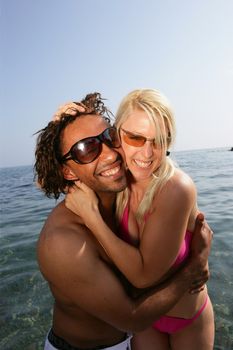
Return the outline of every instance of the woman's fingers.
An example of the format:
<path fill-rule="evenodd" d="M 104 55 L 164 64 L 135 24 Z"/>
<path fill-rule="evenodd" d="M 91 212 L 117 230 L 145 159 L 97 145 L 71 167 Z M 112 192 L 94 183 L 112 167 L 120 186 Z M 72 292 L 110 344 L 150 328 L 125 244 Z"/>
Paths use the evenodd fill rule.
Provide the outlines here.
<path fill-rule="evenodd" d="M 77 181 L 75 181 L 75 186 L 79 189 L 83 191 L 88 194 L 91 194 L 95 192 L 86 185 L 86 184 L 79 180 Z"/>
<path fill-rule="evenodd" d="M 81 113 L 85 112 L 85 107 L 82 103 L 74 102 L 67 102 L 59 107 L 57 111 L 55 113 L 53 117 L 53 121 L 59 121 L 64 114 L 75 116 L 77 113 L 77 112 Z"/>

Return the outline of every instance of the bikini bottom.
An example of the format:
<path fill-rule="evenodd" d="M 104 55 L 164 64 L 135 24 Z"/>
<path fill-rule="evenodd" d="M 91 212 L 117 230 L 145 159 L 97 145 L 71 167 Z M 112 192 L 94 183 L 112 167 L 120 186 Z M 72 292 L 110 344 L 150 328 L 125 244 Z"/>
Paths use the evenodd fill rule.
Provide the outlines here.
<path fill-rule="evenodd" d="M 201 314 L 204 310 L 207 304 L 208 300 L 208 295 L 206 299 L 202 306 L 192 318 L 188 319 L 176 317 L 168 316 L 163 316 L 159 319 L 153 323 L 153 328 L 160 331 L 161 332 L 171 334 L 176 332 L 186 327 L 194 322 Z"/>

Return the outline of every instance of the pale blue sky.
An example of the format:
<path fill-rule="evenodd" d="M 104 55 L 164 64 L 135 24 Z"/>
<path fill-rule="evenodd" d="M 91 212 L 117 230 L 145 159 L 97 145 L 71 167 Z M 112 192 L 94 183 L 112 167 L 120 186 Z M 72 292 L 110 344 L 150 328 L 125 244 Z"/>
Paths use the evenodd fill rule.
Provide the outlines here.
<path fill-rule="evenodd" d="M 0 0 L 1 62 L 0 74 L 1 86 L 1 102 L 0 167 L 33 164 L 34 159 L 35 138 L 32 134 L 47 124 L 58 106 L 67 101 L 80 99 L 90 92 L 98 91 L 108 99 L 107 104 L 114 112 L 122 97 L 135 88 L 147 87 L 159 89 L 169 98 L 175 111 L 178 132 L 175 150 L 182 150 L 233 146 L 233 0 Z"/>

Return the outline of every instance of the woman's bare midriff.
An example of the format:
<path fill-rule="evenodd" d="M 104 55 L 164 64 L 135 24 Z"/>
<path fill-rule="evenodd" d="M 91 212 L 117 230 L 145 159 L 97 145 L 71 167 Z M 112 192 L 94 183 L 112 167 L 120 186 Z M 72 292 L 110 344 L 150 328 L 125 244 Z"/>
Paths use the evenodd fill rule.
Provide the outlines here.
<path fill-rule="evenodd" d="M 186 318 L 188 319 L 193 317 L 203 305 L 205 303 L 207 296 L 207 289 L 206 285 L 204 290 L 198 293 L 194 294 L 190 294 L 189 292 L 185 293 L 185 294 L 179 301 L 166 315 L 175 317 Z"/>

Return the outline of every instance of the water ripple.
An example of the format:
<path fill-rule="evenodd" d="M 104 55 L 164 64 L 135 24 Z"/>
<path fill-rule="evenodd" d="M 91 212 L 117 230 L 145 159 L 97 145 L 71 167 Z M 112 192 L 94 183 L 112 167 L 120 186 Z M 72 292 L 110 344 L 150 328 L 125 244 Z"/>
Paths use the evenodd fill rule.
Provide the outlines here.
<path fill-rule="evenodd" d="M 42 349 L 45 335 L 51 324 L 52 310 L 53 301 L 47 285 L 39 271 L 36 260 L 36 242 L 45 219 L 52 208 L 56 205 L 56 201 L 47 199 L 36 187 L 33 180 L 32 167 L 16 167 L 0 169 L 0 179 L 1 183 L 0 190 L 1 200 L 0 213 L 1 217 L 0 228 L 0 272 L 1 278 L 0 291 L 1 295 L 0 306 L 0 348 L 6 350 L 37 350 Z M 172 155 L 180 166 L 192 177 L 197 188 L 199 209 L 204 212 L 209 224 L 214 232 L 214 236 L 211 254 L 209 260 L 211 275 L 208 285 L 210 295 L 214 306 L 216 321 L 216 333 L 215 350 L 230 350 L 233 346 L 233 256 L 232 251 L 233 239 L 233 153 L 224 149 L 178 152 Z"/>

